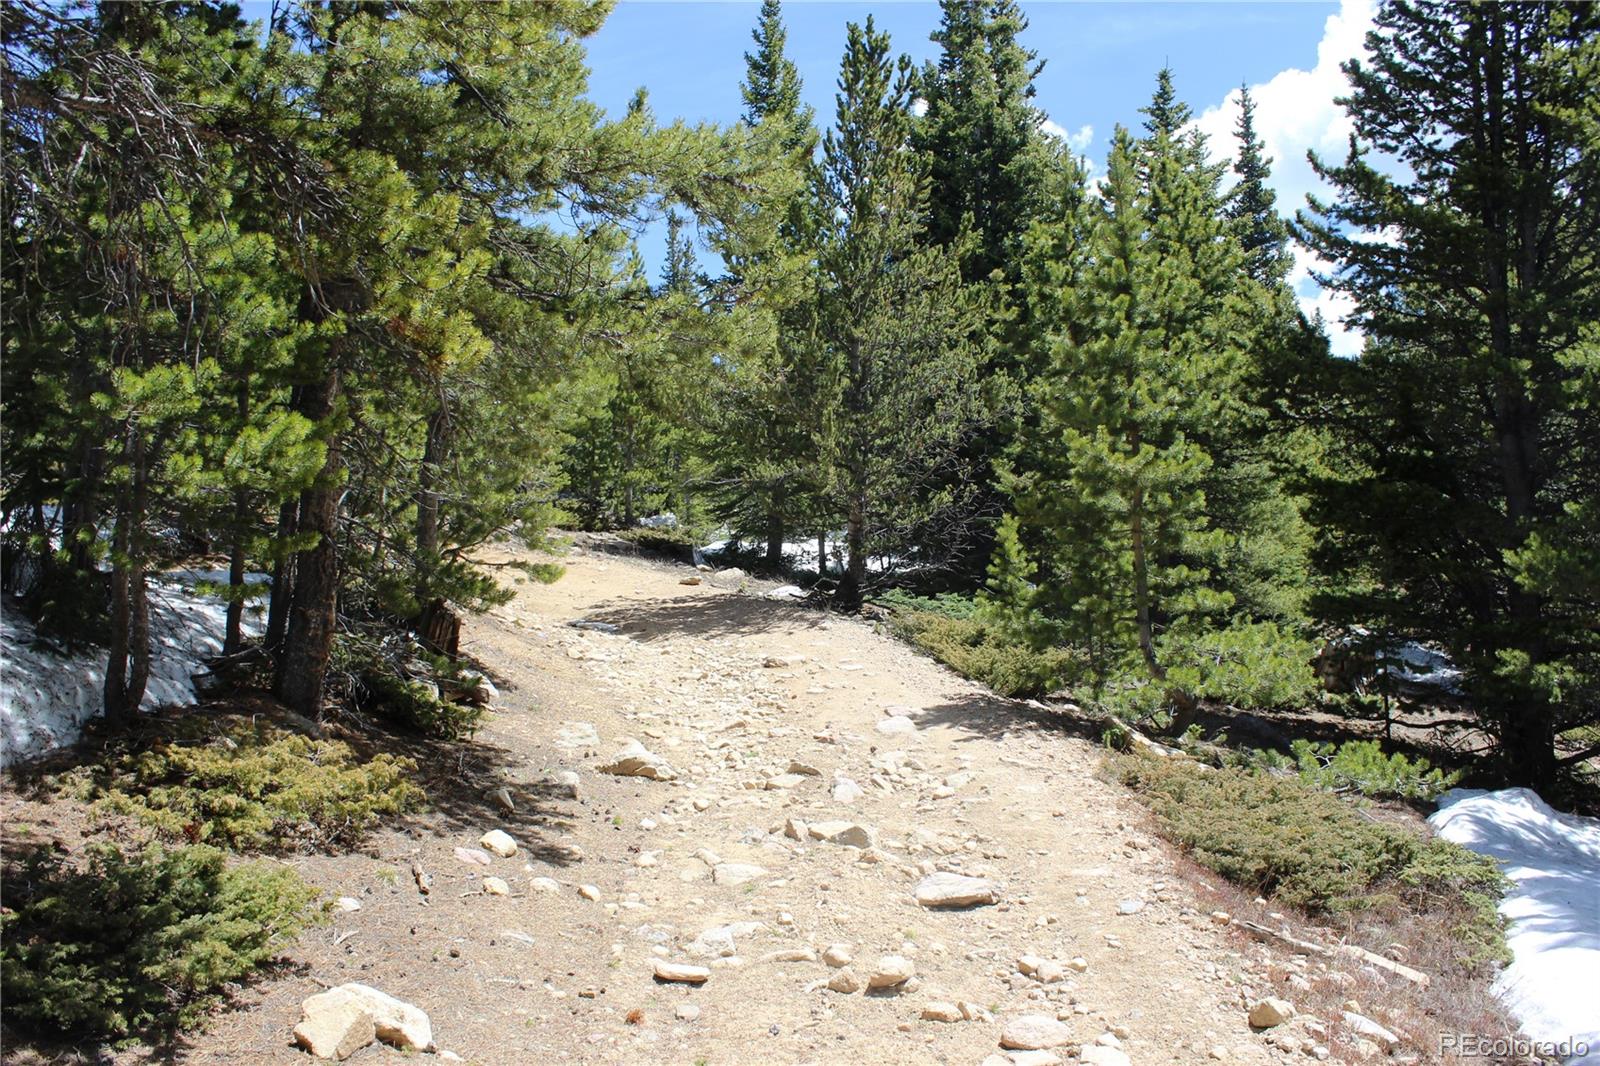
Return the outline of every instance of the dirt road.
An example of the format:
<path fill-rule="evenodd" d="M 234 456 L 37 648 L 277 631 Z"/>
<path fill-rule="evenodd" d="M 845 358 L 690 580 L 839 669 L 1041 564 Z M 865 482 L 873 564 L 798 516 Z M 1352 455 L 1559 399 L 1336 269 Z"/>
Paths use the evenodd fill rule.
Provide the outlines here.
<path fill-rule="evenodd" d="M 554 585 L 520 584 L 514 601 L 469 624 L 465 645 L 503 680 L 501 696 L 470 758 L 422 768 L 437 809 L 407 829 L 379 837 L 374 854 L 297 860 L 307 879 L 363 905 L 308 935 L 294 953 L 295 971 L 252 992 L 188 1050 L 186 1061 L 308 1061 L 287 1039 L 302 997 L 329 985 L 362 980 L 428 1010 L 440 1049 L 475 1063 L 979 1063 L 999 1051 L 1003 1027 L 1025 1014 L 1061 1020 L 1077 1045 L 1119 1048 L 1135 1064 L 1310 1061 L 1250 1032 L 1241 996 L 1268 992 L 1267 975 L 1208 916 L 1217 904 L 1174 874 L 1173 859 L 1146 833 L 1140 808 L 1095 775 L 1101 751 L 1042 711 L 992 697 L 864 622 L 765 598 L 760 591 L 678 566 L 577 550 Z M 949 911 L 919 906 L 915 887 L 934 870 L 989 879 L 1000 902 Z M 891 955 L 910 961 L 915 977 L 896 989 L 845 993 L 829 989 L 847 955 L 849 972 L 866 983 Z M 632 738 L 677 775 L 669 782 L 599 772 Z M 455 857 L 492 827 L 508 830 L 522 850 L 485 868 Z M 653 976 L 659 961 L 709 968 L 704 984 L 663 983 Z M 578 773 L 579 799 L 540 782 L 563 770 Z M 944 1004 L 973 1020 L 924 1020 L 929 1004 Z M 374 1045 L 351 1061 L 400 1061 L 400 1053 Z M 484 875 L 505 879 L 510 896 L 483 894 Z M 517 811 L 502 814 L 491 793 L 504 783 Z M 425 898 L 412 881 L 413 862 L 434 879 Z M 826 832 L 871 848 L 814 839 Z"/>

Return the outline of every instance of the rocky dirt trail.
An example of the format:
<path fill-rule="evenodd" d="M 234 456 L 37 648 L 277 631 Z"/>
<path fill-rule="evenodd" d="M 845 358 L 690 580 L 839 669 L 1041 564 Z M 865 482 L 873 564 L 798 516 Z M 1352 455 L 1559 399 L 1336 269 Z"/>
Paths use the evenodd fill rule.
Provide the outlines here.
<path fill-rule="evenodd" d="M 308 1062 L 288 1037 L 306 995 L 353 980 L 370 984 L 428 1010 L 441 1052 L 474 1063 L 988 1063 L 1152 1063 L 1309 1061 L 1251 1032 L 1244 997 L 1268 984 L 1263 965 L 1211 921 L 1211 903 L 1146 831 L 1142 810 L 1096 775 L 1098 745 L 1064 730 L 1054 715 L 988 694 L 863 622 L 768 598 L 748 583 L 578 548 L 554 585 L 520 584 L 514 601 L 469 624 L 465 644 L 503 683 L 496 710 L 477 740 L 486 760 L 426 768 L 438 808 L 415 826 L 379 838 L 374 854 L 297 860 L 304 875 L 350 907 L 301 940 L 292 972 L 262 986 L 194 1042 L 185 1061 Z M 511 857 L 487 854 L 479 838 L 501 828 L 519 845 Z M 918 901 L 950 886 L 978 903 L 943 909 Z M 375 1043 L 350 1061 L 400 1061 L 401 1053 Z M 1002 1051 L 1002 1039 L 1042 1050 Z"/>

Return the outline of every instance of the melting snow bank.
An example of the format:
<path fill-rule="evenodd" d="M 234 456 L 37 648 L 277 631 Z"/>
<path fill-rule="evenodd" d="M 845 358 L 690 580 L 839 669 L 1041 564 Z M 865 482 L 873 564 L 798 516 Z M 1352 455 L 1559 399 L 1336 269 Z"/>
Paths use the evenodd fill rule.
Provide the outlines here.
<path fill-rule="evenodd" d="M 73 743 L 86 722 L 102 713 L 106 652 L 99 647 L 66 656 L 52 643 L 39 639 L 31 622 L 13 610 L 0 611 L 0 767 Z M 149 709 L 168 704 L 188 704 L 196 701 L 191 675 L 204 671 L 204 660 L 221 652 L 227 607 L 221 599 L 193 591 L 195 580 L 226 580 L 225 573 L 181 572 L 150 580 L 151 675 L 140 708 Z M 259 636 L 263 628 L 248 608 L 242 624 L 247 635 Z M 267 580 L 264 575 L 249 575 L 251 584 Z"/>
<path fill-rule="evenodd" d="M 1443 838 L 1500 861 L 1504 872 L 1514 883 L 1499 908 L 1511 923 L 1506 936 L 1515 959 L 1495 983 L 1494 990 L 1533 1041 L 1563 1046 L 1567 1063 L 1600 1064 L 1600 820 L 1556 812 L 1529 788 L 1494 791 L 1459 789 L 1446 793 L 1429 822 Z"/>

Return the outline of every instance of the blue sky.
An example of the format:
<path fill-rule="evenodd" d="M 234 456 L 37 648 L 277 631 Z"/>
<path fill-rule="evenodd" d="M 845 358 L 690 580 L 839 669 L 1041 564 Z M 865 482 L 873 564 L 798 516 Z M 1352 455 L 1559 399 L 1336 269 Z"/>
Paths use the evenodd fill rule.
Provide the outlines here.
<path fill-rule="evenodd" d="M 1172 66 L 1177 88 L 1219 154 L 1231 153 L 1238 86 L 1249 83 L 1258 103 L 1258 127 L 1275 161 L 1280 210 L 1291 212 L 1318 186 L 1303 158 L 1308 147 L 1327 155 L 1341 155 L 1349 126 L 1332 99 L 1345 89 L 1338 63 L 1356 53 L 1373 14 L 1371 0 L 1303 3 L 1035 3 L 1023 2 L 1031 26 L 1022 40 L 1046 61 L 1035 103 L 1047 114 L 1052 128 L 1098 169 L 1116 124 L 1137 125 L 1163 63 Z M 746 2 L 624 0 L 586 45 L 591 69 L 590 98 L 619 115 L 639 86 L 647 89 L 658 120 L 734 122 L 742 110 L 739 88 L 759 4 Z M 784 4 L 788 53 L 800 69 L 806 98 L 817 110 L 819 125 L 830 123 L 846 23 L 874 16 L 879 27 L 889 31 L 895 48 L 921 62 L 937 54 L 928 36 L 939 24 L 938 6 L 931 2 L 790 2 Z M 1293 281 L 1305 307 L 1324 312 L 1338 352 L 1352 354 L 1360 341 L 1338 324 L 1343 305 L 1308 277 L 1315 264 L 1300 252 Z M 652 270 L 660 260 L 660 232 L 651 232 L 640 243 Z"/>

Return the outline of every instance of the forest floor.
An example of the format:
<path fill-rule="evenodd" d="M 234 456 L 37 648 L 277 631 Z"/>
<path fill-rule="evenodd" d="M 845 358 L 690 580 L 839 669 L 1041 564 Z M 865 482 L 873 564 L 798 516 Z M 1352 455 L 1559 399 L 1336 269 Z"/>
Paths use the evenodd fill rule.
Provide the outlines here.
<path fill-rule="evenodd" d="M 173 1046 L 135 1048 L 78 1061 L 306 1064 L 290 1035 L 306 996 L 356 980 L 418 1005 L 430 1015 L 439 1050 L 473 1063 L 980 1063 L 999 1052 L 1002 1029 L 1022 1015 L 1062 1020 L 1085 1061 L 1153 1063 L 1285 1063 L 1358 1058 L 1356 1039 L 1296 990 L 1338 979 L 1337 997 L 1381 1006 L 1390 991 L 1378 971 L 1342 973 L 1253 939 L 1212 912 L 1267 916 L 1262 907 L 1206 877 L 1155 837 L 1143 807 L 1096 773 L 1104 753 L 1086 722 L 992 695 L 901 644 L 873 623 L 764 598 L 760 584 L 580 547 L 560 559 L 567 571 L 555 584 L 519 583 L 513 601 L 467 623 L 462 642 L 501 686 L 496 708 L 472 743 L 416 749 L 430 809 L 373 835 L 363 852 L 288 860 L 327 896 L 361 901 L 303 936 L 277 970 L 242 990 L 205 1028 Z M 992 879 L 1000 902 L 964 910 L 926 910 L 913 896 L 918 881 L 935 868 Z M 72 846 L 81 830 L 73 813 L 7 790 L 4 819 Z M 830 990 L 829 950 L 865 983 L 888 955 L 910 960 L 916 976 L 895 990 L 846 993 Z M 677 771 L 671 782 L 599 772 L 633 738 Z M 875 838 L 870 850 L 785 835 L 787 821 L 855 823 Z M 1267 994 L 1301 1001 L 1300 1017 L 1262 1033 L 1247 1024 L 1249 1005 Z M 510 833 L 521 849 L 485 868 L 456 857 L 495 827 Z M 658 960 L 709 967 L 704 984 L 663 983 L 653 976 Z M 1060 964 L 1065 978 L 1048 983 L 1018 971 L 1027 954 Z M 932 1003 L 964 1004 L 973 1020 L 924 1020 Z M 374 1043 L 349 1061 L 379 1063 L 414 1057 Z M 1432 1061 L 1432 1034 L 1418 1034 L 1397 1059 Z M 578 799 L 544 782 L 563 769 L 579 774 Z M 485 894 L 487 875 L 505 879 L 510 895 Z M 430 894 L 418 892 L 413 867 L 432 875 Z M 508 814 L 492 797 L 503 786 L 516 804 Z M 609 623 L 615 632 L 572 627 L 577 619 Z M 14 1048 L 7 1061 L 44 1061 Z"/>

